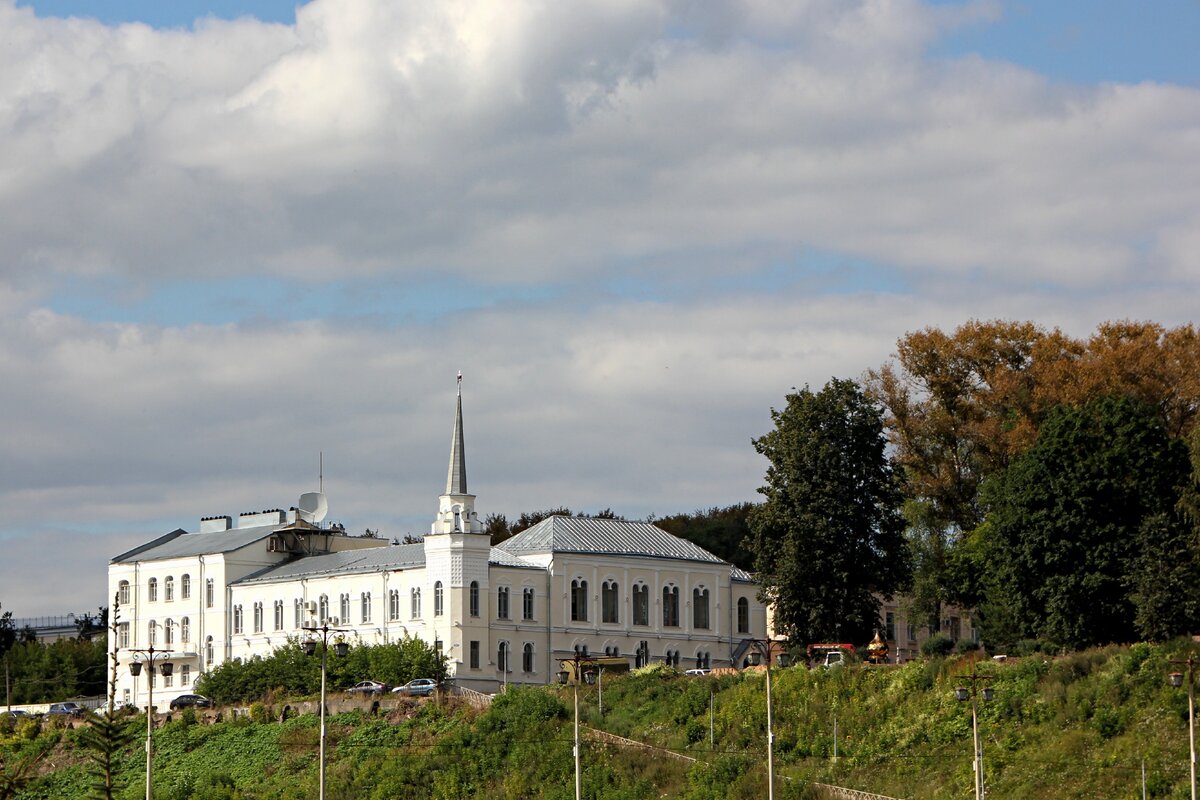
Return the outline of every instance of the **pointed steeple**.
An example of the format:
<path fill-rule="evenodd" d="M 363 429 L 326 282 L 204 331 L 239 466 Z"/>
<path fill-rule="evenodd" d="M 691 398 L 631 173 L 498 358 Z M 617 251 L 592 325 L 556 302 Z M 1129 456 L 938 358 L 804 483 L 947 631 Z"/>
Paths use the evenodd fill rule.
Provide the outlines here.
<path fill-rule="evenodd" d="M 459 370 L 458 375 L 458 389 L 456 413 L 454 423 L 446 489 L 445 495 L 464 495 L 468 494 L 467 487 L 464 437 L 463 430 L 461 389 L 462 374 Z"/>

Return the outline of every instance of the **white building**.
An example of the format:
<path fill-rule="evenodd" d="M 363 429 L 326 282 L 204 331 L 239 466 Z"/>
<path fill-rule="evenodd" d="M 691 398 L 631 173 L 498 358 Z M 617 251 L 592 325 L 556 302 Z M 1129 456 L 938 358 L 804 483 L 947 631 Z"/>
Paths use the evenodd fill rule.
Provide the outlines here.
<path fill-rule="evenodd" d="M 490 544 L 467 488 L 461 393 L 457 401 L 447 484 L 430 531 L 422 543 L 398 545 L 321 526 L 322 512 L 312 514 L 312 505 L 239 515 L 236 526 L 229 516 L 202 518 L 198 532 L 174 531 L 113 558 L 109 566 L 109 598 L 119 594 L 121 660 L 116 699 L 141 705 L 146 701 L 146 677 L 132 678 L 126 664 L 145 658 L 132 650 L 165 649 L 175 669 L 172 678 L 157 677 L 155 705 L 189 691 L 200 674 L 229 660 L 268 654 L 317 620 L 336 620 L 353 641 L 372 644 L 417 636 L 448 654 L 450 676 L 460 685 L 491 692 L 504 683 L 547 683 L 554 679 L 560 660 L 576 654 L 625 656 L 633 667 L 662 660 L 682 668 L 739 664 L 751 640 L 766 636 L 766 614 L 749 575 L 701 548 L 645 522 L 555 516 L 494 547 Z"/>

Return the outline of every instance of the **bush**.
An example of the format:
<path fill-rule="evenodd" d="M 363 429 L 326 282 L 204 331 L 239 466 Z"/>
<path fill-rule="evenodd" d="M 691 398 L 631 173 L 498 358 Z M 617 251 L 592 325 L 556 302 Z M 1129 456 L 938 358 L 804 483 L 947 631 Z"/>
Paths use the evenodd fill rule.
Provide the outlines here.
<path fill-rule="evenodd" d="M 921 654 L 928 658 L 944 657 L 950 654 L 954 646 L 953 640 L 948 636 L 937 631 L 921 644 L 920 649 Z"/>

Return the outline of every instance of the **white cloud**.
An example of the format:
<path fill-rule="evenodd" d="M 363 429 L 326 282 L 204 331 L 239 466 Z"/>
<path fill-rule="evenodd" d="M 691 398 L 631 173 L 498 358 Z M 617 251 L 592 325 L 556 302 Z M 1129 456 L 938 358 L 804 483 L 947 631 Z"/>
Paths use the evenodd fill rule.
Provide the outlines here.
<path fill-rule="evenodd" d="M 1178 324 L 1194 317 L 1200 196 L 1200 90 L 1164 84 L 1065 86 L 1009 64 L 977 58 L 931 61 L 923 53 L 949 28 L 995 18 L 996 3 L 928 7 L 914 0 L 490 2 L 392 3 L 381 0 L 315 0 L 299 8 L 295 26 L 209 21 L 188 32 L 45 19 L 0 0 L 0 409 L 0 499 L 7 512 L 0 536 L 21 542 L 20 558 L 0 558 L 0 601 L 20 615 L 84 610 L 102 602 L 85 586 L 40 597 L 31 539 L 43 532 L 77 573 L 95 569 L 121 538 L 142 538 L 206 516 L 289 504 L 316 483 L 317 453 L 323 451 L 333 512 L 353 529 L 381 526 L 388 535 L 423 531 L 444 473 L 455 369 L 466 372 L 468 459 L 481 510 L 510 513 L 562 504 L 642 516 L 752 499 L 764 467 L 750 446 L 788 390 L 877 367 L 905 331 L 978 317 L 1028 318 L 1084 335 L 1103 319 L 1137 317 Z M 212 325 L 101 324 L 51 309 L 71 289 L 149 293 L 161 282 L 268 276 L 325 282 L 379 278 L 393 287 L 442 279 L 446 296 L 471 296 L 480 286 L 553 284 L 552 300 L 464 313 L 433 307 L 426 323 L 265 322 Z M 888 295 L 839 284 L 841 262 L 864 262 Z M 660 301 L 612 299 L 620 280 L 653 284 Z M 747 285 L 765 273 L 784 278 L 773 292 Z M 9 594 L 40 599 L 20 610 Z"/>

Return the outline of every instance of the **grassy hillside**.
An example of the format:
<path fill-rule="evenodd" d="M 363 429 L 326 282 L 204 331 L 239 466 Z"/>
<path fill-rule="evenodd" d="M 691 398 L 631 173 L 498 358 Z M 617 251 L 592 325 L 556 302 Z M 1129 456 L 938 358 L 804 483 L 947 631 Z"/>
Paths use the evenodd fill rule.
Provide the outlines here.
<path fill-rule="evenodd" d="M 1187 798 L 1186 692 L 1169 687 L 1166 677 L 1185 644 L 1093 650 L 1058 658 L 1034 656 L 1001 664 L 978 663 L 979 672 L 991 675 L 997 700 L 980 706 L 990 798 L 1140 798 L 1141 766 L 1145 763 L 1149 797 Z M 952 690 L 971 663 L 951 660 L 881 668 L 856 667 L 815 671 L 793 668 L 773 672 L 780 797 L 806 798 L 805 780 L 815 780 L 906 798 L 964 798 L 972 794 L 970 705 L 955 701 Z M 572 798 L 570 690 L 555 687 L 511 691 L 482 713 L 460 704 L 413 703 L 379 718 L 355 712 L 331 718 L 328 798 Z M 584 749 L 584 796 L 617 800 L 662 796 L 701 800 L 765 795 L 765 686 L 761 672 L 705 679 L 653 671 L 604 680 L 602 717 L 596 687 L 581 688 L 584 724 L 696 757 L 695 765 L 651 752 L 589 742 Z M 178 718 L 156 731 L 156 797 L 172 800 L 224 800 L 228 798 L 310 798 L 316 796 L 317 721 L 312 715 L 280 723 L 246 719 L 206 726 Z M 7 770 L 38 748 L 48 751 L 38 776 L 18 798 L 86 797 L 86 768 L 73 730 L 0 737 L 0 754 Z M 139 740 L 128 747 L 121 763 L 120 797 L 143 796 L 144 758 Z M 709 744 L 710 696 L 715 746 Z M 833 761 L 835 718 L 839 759 Z"/>

